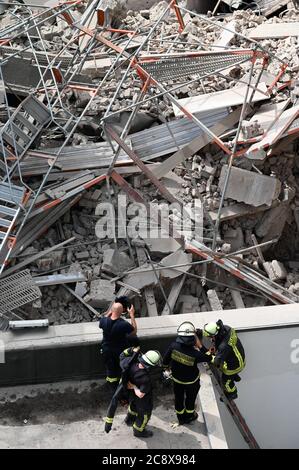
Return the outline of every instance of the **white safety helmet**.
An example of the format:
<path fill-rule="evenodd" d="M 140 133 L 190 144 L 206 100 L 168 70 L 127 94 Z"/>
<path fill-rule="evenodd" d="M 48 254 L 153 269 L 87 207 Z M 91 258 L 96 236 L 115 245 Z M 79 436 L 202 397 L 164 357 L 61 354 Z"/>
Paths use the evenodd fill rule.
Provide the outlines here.
<path fill-rule="evenodd" d="M 150 350 L 141 356 L 140 361 L 145 367 L 149 367 L 160 366 L 162 363 L 162 359 L 161 355 L 158 351 L 152 350 Z"/>
<path fill-rule="evenodd" d="M 217 324 L 218 323 L 212 322 L 208 322 L 210 323 L 205 324 L 203 330 L 203 335 L 209 337 L 211 337 L 217 335 L 220 328 Z"/>
<path fill-rule="evenodd" d="M 196 334 L 196 330 L 194 325 L 190 322 L 186 322 L 188 321 L 184 322 L 178 327 L 177 332 L 178 336 L 192 337 L 193 336 Z"/>

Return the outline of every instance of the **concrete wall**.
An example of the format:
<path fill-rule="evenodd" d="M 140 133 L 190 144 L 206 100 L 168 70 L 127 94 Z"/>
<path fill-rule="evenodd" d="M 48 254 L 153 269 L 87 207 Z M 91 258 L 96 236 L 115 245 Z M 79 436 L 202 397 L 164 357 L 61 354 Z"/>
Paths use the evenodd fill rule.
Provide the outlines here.
<path fill-rule="evenodd" d="M 299 326 L 290 328 L 268 329 L 258 331 L 242 332 L 239 335 L 244 345 L 248 359 L 246 368 L 242 374 L 242 382 L 238 384 L 239 396 L 237 403 L 241 412 L 259 444 L 263 448 L 299 448 L 299 438 L 298 434 L 299 426 Z M 221 403 L 219 407 L 225 432 L 229 447 L 238 448 L 246 448 L 246 445 L 236 430 L 234 422 L 224 406 Z"/>

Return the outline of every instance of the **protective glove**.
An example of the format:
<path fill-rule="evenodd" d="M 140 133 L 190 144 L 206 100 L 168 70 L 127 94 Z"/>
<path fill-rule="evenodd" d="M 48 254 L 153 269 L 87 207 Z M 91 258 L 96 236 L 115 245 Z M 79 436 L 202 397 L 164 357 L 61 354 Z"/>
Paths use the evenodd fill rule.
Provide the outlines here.
<path fill-rule="evenodd" d="M 169 385 L 171 383 L 171 379 L 172 375 L 171 376 L 171 371 L 166 369 L 167 370 L 162 371 L 161 376 L 161 380 L 163 385 Z"/>

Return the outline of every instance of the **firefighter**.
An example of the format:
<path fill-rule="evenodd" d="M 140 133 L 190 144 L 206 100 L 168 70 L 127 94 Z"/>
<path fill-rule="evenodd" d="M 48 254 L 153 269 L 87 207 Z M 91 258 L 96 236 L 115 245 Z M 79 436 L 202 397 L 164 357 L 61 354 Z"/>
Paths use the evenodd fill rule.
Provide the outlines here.
<path fill-rule="evenodd" d="M 130 366 L 128 373 L 128 382 L 127 387 L 130 391 L 129 396 L 129 402 L 128 413 L 125 421 L 128 426 L 133 425 L 133 432 L 135 437 L 142 438 L 147 438 L 152 436 L 153 432 L 147 429 L 145 429 L 150 419 L 153 407 L 153 398 L 151 378 L 149 372 L 152 367 L 161 366 L 162 360 L 160 352 L 151 350 L 144 354 L 140 354 L 137 361 L 133 362 Z"/>
<path fill-rule="evenodd" d="M 105 317 L 100 318 L 99 326 L 103 331 L 103 339 L 101 347 L 106 369 L 106 380 L 114 391 L 117 387 L 121 375 L 121 371 L 119 363 L 119 356 L 130 344 L 130 339 L 132 339 L 136 336 L 137 330 L 137 324 L 135 318 L 135 312 L 134 307 L 130 302 L 125 304 L 125 298 L 115 299 L 119 302 L 114 302 L 110 310 Z M 127 311 L 129 313 L 131 324 L 122 317 L 123 313 Z"/>
<path fill-rule="evenodd" d="M 243 346 L 234 329 L 227 325 L 224 325 L 222 321 L 218 319 L 217 323 L 211 322 L 203 326 L 203 335 L 209 337 L 215 345 L 216 354 L 213 363 L 222 373 L 221 377 L 222 387 L 227 398 L 231 400 L 238 398 L 235 382 L 239 382 L 242 378 L 238 375 L 245 368 L 245 352 Z"/>
<path fill-rule="evenodd" d="M 196 330 L 193 324 L 189 322 L 183 322 L 179 327 L 177 331 L 177 338 L 169 347 L 163 358 L 163 367 L 167 370 L 169 367 L 171 370 L 175 400 L 175 410 L 179 424 L 187 424 L 197 419 L 198 415 L 195 410 L 195 401 L 200 388 L 200 375 L 198 367 L 198 363 L 204 362 L 208 363 L 212 361 L 213 357 L 210 352 L 201 344 L 202 330 Z"/>

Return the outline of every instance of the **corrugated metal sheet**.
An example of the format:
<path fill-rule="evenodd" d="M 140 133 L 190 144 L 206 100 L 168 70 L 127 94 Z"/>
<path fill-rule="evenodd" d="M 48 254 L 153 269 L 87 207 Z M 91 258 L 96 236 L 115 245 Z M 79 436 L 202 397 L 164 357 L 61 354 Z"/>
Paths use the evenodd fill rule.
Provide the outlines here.
<path fill-rule="evenodd" d="M 202 130 L 188 118 L 180 119 L 132 134 L 126 141 L 143 161 L 149 161 L 162 156 L 167 155 L 177 150 L 190 142 L 194 138 L 203 134 Z M 57 163 L 57 171 L 72 171 L 85 169 L 108 168 L 112 161 L 113 153 L 109 144 L 105 142 L 100 143 L 84 145 L 76 147 L 70 146 L 63 149 Z M 46 158 L 38 158 L 38 152 L 31 151 L 21 163 L 22 175 L 42 174 L 46 172 L 48 168 L 48 164 Z M 228 108 L 224 108 L 206 113 L 199 113 L 195 116 L 202 121 L 209 129 L 229 114 Z M 132 163 L 132 160 L 122 151 L 118 159 L 118 164 L 125 164 Z M 56 148 L 52 148 L 46 153 L 54 155 L 60 149 Z M 45 148 L 40 150 L 45 152 Z"/>
<path fill-rule="evenodd" d="M 200 136 L 203 132 L 194 122 L 187 118 L 183 118 L 183 119 L 172 121 L 167 124 L 164 124 L 142 131 L 130 136 L 131 143 L 132 147 L 139 157 L 145 160 L 150 158 L 153 159 L 176 151 L 180 148 L 187 144 L 196 137 Z M 196 114 L 196 117 L 203 122 L 206 127 L 210 128 L 229 114 L 227 107 L 206 113 L 200 113 Z"/>

